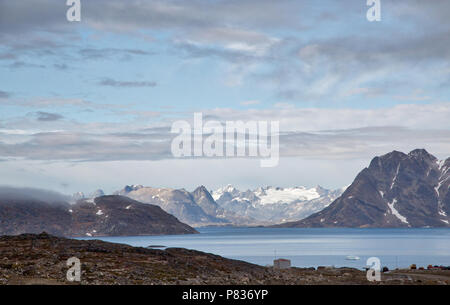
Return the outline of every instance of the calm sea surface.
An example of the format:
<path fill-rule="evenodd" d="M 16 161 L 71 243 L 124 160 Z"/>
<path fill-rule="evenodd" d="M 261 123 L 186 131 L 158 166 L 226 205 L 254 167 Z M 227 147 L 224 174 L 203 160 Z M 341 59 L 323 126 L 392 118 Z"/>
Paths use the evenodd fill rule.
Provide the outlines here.
<path fill-rule="evenodd" d="M 229 258 L 242 260 L 262 265 L 272 264 L 274 258 L 286 258 L 291 260 L 293 266 L 304 267 L 333 266 L 340 267 L 344 266 L 362 268 L 366 265 L 367 258 L 374 256 L 380 258 L 382 266 L 388 266 L 389 268 L 406 267 L 413 263 L 425 267 L 430 264 L 450 266 L 450 229 L 342 229 L 264 228 L 244 228 L 215 227 L 197 229 L 202 234 L 188 235 L 115 237 L 87 238 L 81 239 L 100 239 L 106 241 L 145 247 L 152 245 L 162 245 L 168 247 L 179 247 L 198 250 L 216 254 Z M 348 260 L 346 256 L 358 256 L 360 260 Z"/>

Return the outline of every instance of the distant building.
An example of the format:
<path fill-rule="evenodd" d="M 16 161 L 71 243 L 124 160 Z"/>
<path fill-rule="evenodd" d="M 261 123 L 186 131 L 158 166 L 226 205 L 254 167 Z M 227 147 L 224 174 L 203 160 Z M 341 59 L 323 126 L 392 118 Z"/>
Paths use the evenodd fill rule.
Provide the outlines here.
<path fill-rule="evenodd" d="M 287 259 L 278 259 L 274 260 L 274 268 L 277 269 L 287 269 L 291 267 L 291 261 Z"/>

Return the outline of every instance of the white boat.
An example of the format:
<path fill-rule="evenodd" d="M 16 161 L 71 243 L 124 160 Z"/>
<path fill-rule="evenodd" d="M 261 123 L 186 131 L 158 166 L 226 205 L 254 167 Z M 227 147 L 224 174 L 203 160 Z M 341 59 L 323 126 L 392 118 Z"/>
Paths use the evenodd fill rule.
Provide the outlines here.
<path fill-rule="evenodd" d="M 346 260 L 358 260 L 361 258 L 357 256 L 350 256 L 352 255 L 348 256 L 347 255 Z"/>

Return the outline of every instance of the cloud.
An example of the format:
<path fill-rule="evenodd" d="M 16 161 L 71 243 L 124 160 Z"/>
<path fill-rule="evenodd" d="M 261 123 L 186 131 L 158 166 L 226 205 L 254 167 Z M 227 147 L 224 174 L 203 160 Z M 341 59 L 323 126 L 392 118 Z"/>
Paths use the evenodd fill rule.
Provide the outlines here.
<path fill-rule="evenodd" d="M 357 109 L 285 108 L 240 110 L 230 109 L 215 109 L 203 110 L 204 123 L 208 120 L 216 120 L 223 123 L 230 120 L 252 121 L 280 121 L 280 152 L 282 157 L 295 157 L 333 159 L 349 159 L 361 156 L 368 156 L 396 149 L 407 151 L 419 147 L 427 146 L 436 153 L 448 153 L 450 149 L 450 132 L 448 117 L 450 117 L 450 103 L 426 105 L 399 105 L 394 107 L 378 109 Z M 177 135 L 170 133 L 171 124 L 176 119 L 163 116 L 149 128 L 148 120 L 109 124 L 69 122 L 61 121 L 56 130 L 38 131 L 42 124 L 29 125 L 35 131 L 17 130 L 13 122 L 5 121 L 0 144 L 0 158 L 23 158 L 33 160 L 60 160 L 81 162 L 137 160 L 153 160 L 172 159 L 171 141 Z M 155 117 L 161 114 L 143 112 L 142 117 Z M 193 113 L 177 118 L 192 121 Z M 139 112 L 129 113 L 139 117 Z M 20 121 L 18 126 L 25 126 Z"/>
<path fill-rule="evenodd" d="M 123 104 L 107 104 L 95 102 L 80 98 L 73 98 L 51 97 L 34 97 L 36 98 L 24 99 L 18 99 L 13 101 L 9 101 L 6 105 L 20 106 L 25 107 L 42 108 L 59 107 L 57 108 L 68 107 L 74 107 L 81 108 L 85 111 L 92 111 L 88 108 L 97 109 L 116 109 L 129 108 L 129 105 Z"/>
<path fill-rule="evenodd" d="M 47 30 L 48 31 L 62 31 L 65 27 L 69 29 L 69 24 L 65 19 L 65 14 L 67 7 L 64 1 L 40 0 L 36 1 L 14 1 L 0 0 L 0 35 L 23 35 L 33 31 Z"/>
<path fill-rule="evenodd" d="M 301 156 L 306 158 L 331 159 L 345 159 L 360 158 L 365 155 L 368 158 L 394 150 L 408 151 L 418 147 L 426 146 L 431 148 L 431 151 L 442 154 L 447 154 L 450 149 L 450 131 L 446 130 L 421 130 L 411 129 L 395 126 L 390 127 L 373 127 L 354 129 L 325 131 L 309 133 L 301 133 L 295 132 L 283 134 L 280 138 L 280 142 L 283 146 L 282 155 L 294 157 Z"/>
<path fill-rule="evenodd" d="M 437 103 L 420 105 L 412 104 L 402 104 L 389 107 L 370 109 L 334 108 L 306 108 L 296 107 L 291 104 L 280 103 L 276 106 L 284 106 L 271 109 L 259 109 L 241 110 L 229 108 L 224 108 L 208 109 L 203 111 L 204 116 L 211 116 L 220 121 L 224 122 L 228 120 L 241 120 L 245 121 L 252 120 L 275 120 L 279 121 L 281 130 L 288 131 L 307 131 L 336 130 L 351 129 L 369 127 L 392 126 L 397 126 L 414 129 L 450 129 L 450 124 L 447 118 L 450 116 L 450 103 Z"/>
<path fill-rule="evenodd" d="M 55 64 L 53 65 L 56 69 L 64 71 L 68 69 L 69 68 L 68 65 L 63 63 L 64 64 Z"/>
<path fill-rule="evenodd" d="M 157 83 L 153 81 L 118 81 L 110 78 L 106 78 L 102 80 L 98 83 L 98 84 L 102 86 L 106 86 L 113 87 L 121 88 L 142 87 L 156 87 Z"/>
<path fill-rule="evenodd" d="M 148 179 L 148 172 L 159 172 L 151 183 L 171 185 L 176 178 L 181 188 L 187 183 L 185 176 L 192 172 L 201 173 L 192 179 L 196 183 L 212 172 L 222 172 L 212 178 L 218 184 L 235 179 L 255 183 L 303 182 L 316 175 L 318 184 L 332 175 L 337 187 L 346 184 L 367 162 L 357 163 L 394 149 L 405 151 L 424 146 L 431 152 L 448 157 L 450 136 L 448 93 L 450 64 L 450 20 L 448 16 L 450 0 L 419 1 L 383 1 L 381 23 L 370 23 L 365 20 L 366 4 L 364 0 L 344 1 L 324 1 L 262 0 L 151 0 L 108 0 L 82 1 L 82 23 L 68 23 L 65 17 L 67 7 L 65 1 L 43 0 L 0 1 L 0 67 L 17 75 L 9 80 L 23 79 L 23 89 L 4 86 L 0 92 L 1 105 L 9 107 L 3 114 L 0 129 L 0 154 L 4 182 L 51 183 L 58 186 L 70 176 L 70 187 L 88 181 L 92 184 L 105 180 L 112 184 L 117 180 Z M 172 160 L 170 126 L 174 118 L 192 120 L 192 113 L 180 112 L 186 105 L 203 108 L 204 120 L 276 120 L 280 122 L 281 163 L 279 171 L 262 171 L 249 166 L 252 160 L 176 160 Z M 138 109 L 101 90 L 89 89 L 92 84 L 123 89 L 150 88 L 159 85 L 152 80 L 128 79 L 122 74 L 97 74 L 100 68 L 132 59 L 139 61 L 139 67 L 147 61 L 160 65 L 167 64 L 169 69 L 162 69 L 162 78 L 176 83 L 192 74 L 177 73 L 192 63 L 213 72 L 191 80 L 244 87 L 235 93 L 263 101 L 239 99 L 244 109 L 216 108 L 218 103 L 206 107 L 201 99 L 198 105 L 179 101 L 169 115 L 141 105 Z M 34 96 L 27 84 L 44 67 L 68 72 L 79 81 L 71 87 L 85 90 L 82 95 L 76 95 L 64 86 L 53 89 L 42 87 L 38 92 L 49 92 L 50 97 Z M 28 163 L 40 170 L 33 174 L 18 173 L 19 169 L 28 169 Z M 42 174 L 48 168 L 53 168 L 54 180 Z M 220 101 L 235 94 L 223 94 L 219 89 Z M 85 115 L 80 111 L 95 111 L 95 115 Z M 113 174 L 128 171 L 126 178 Z M 107 164 L 113 168 L 104 173 Z M 302 161 L 316 158 L 317 162 Z M 30 77 L 24 78 L 28 68 Z M 405 105 L 389 106 L 401 102 Z M 212 75 L 219 79 L 207 79 Z"/>
<path fill-rule="evenodd" d="M 45 65 L 30 63 L 22 61 L 15 61 L 11 64 L 7 66 L 12 69 L 27 68 L 46 68 L 46 66 Z"/>
<path fill-rule="evenodd" d="M 395 98 L 399 100 L 414 101 L 425 101 L 433 99 L 429 96 L 425 95 L 424 94 L 423 90 L 419 89 L 415 89 L 410 95 L 404 96 L 395 96 Z"/>
<path fill-rule="evenodd" d="M 37 118 L 36 119 L 36 120 L 44 122 L 48 122 L 60 120 L 64 118 L 63 116 L 59 114 L 46 112 L 40 111 L 37 112 L 32 113 L 30 114 Z"/>
<path fill-rule="evenodd" d="M 245 101 L 241 102 L 241 105 L 245 106 L 258 105 L 260 104 L 260 101 L 256 100 L 247 100 L 249 101 Z"/>
<path fill-rule="evenodd" d="M 46 66 L 40 63 L 47 57 L 52 57 L 53 62 L 58 59 L 67 60 L 68 56 L 65 51 L 71 47 L 75 46 L 71 43 L 63 43 L 61 38 L 59 39 L 49 34 L 44 35 L 36 33 L 24 34 L 21 37 L 21 41 L 17 40 L 15 35 L 10 36 L 6 35 L 2 35 L 2 31 L 0 29 L 0 37 L 2 40 L 2 47 L 0 47 L 0 60 L 13 61 L 9 66 L 11 68 L 19 68 L 26 67 L 43 68 Z M 39 59 L 35 62 L 31 62 L 31 59 Z M 68 39 L 72 39 L 69 35 Z"/>
<path fill-rule="evenodd" d="M 257 76 L 259 80 L 264 80 L 272 85 L 279 93 L 279 97 L 295 100 L 335 101 L 344 100 L 354 96 L 373 97 L 383 97 L 387 98 L 402 95 L 412 87 L 420 88 L 425 85 L 431 90 L 436 91 L 442 83 L 448 79 L 444 71 L 445 67 L 449 67 L 450 57 L 450 51 L 446 46 L 450 44 L 450 26 L 445 26 L 439 30 L 430 32 L 421 32 L 413 36 L 408 36 L 400 29 L 390 29 L 389 39 L 377 39 L 375 35 L 363 35 L 363 31 L 352 35 L 347 33 L 340 36 L 323 38 L 314 38 L 305 42 L 300 40 L 292 42 L 292 50 L 297 49 L 296 56 L 297 60 L 287 58 L 271 68 Z"/>
<path fill-rule="evenodd" d="M 46 160 L 89 161 L 134 160 L 155 160 L 170 157 L 170 139 L 167 135 L 161 136 L 157 134 L 145 134 L 133 135 L 133 133 L 125 134 L 99 134 L 73 132 L 50 132 L 33 134 L 30 139 L 23 142 L 11 144 L 0 143 L 0 156 L 10 156 L 21 157 L 33 160 Z"/>
<path fill-rule="evenodd" d="M 158 111 L 154 111 L 134 110 L 120 110 L 122 111 L 117 111 L 115 112 L 119 115 L 132 115 L 140 119 L 145 119 L 145 120 L 157 117 L 159 117 L 163 114 L 162 113 Z"/>
<path fill-rule="evenodd" d="M 119 56 L 123 60 L 128 59 L 133 56 L 144 56 L 155 55 L 155 53 L 151 51 L 147 51 L 138 49 L 131 49 L 109 48 L 83 48 L 78 51 L 80 56 L 81 56 L 83 60 L 92 60 L 110 58 Z"/>
<path fill-rule="evenodd" d="M 262 54 L 278 39 L 259 31 L 250 29 L 260 27 L 278 29 L 280 24 L 285 25 L 292 22 L 296 16 L 295 10 L 290 9 L 292 3 L 287 0 L 283 6 L 267 0 L 253 1 L 220 1 L 213 3 L 209 1 L 197 0 L 188 2 L 155 0 L 145 2 L 137 0 L 131 0 L 124 4 L 119 0 L 106 1 L 100 0 L 83 3 L 83 18 L 82 25 L 98 32 L 127 33 L 139 38 L 144 30 L 156 30 L 166 32 L 169 36 L 168 41 L 178 41 L 173 45 L 174 51 L 181 42 L 204 48 L 219 48 L 225 51 L 237 53 L 245 53 L 253 56 Z M 51 34 L 77 38 L 72 40 L 74 44 L 80 39 L 79 35 L 73 31 L 74 26 L 65 20 L 65 13 L 67 8 L 63 3 L 55 4 L 49 0 L 23 1 L 19 4 L 14 2 L 1 1 L 0 36 L 4 35 L 6 44 L 11 46 L 12 54 L 29 51 L 32 46 L 34 51 L 38 50 L 50 52 L 65 46 L 53 39 Z M 80 48 L 79 53 L 83 59 L 98 59 L 118 55 L 128 56 L 139 55 L 154 55 L 152 51 L 133 49 L 103 48 Z M 12 39 L 18 35 L 27 36 L 28 40 L 34 39 L 36 43 L 19 45 Z M 48 32 L 47 41 L 41 37 L 40 32 Z M 278 18 L 276 14 L 288 15 L 293 18 Z M 243 24 L 237 27 L 229 26 L 234 24 Z M 267 15 L 266 10 L 273 13 Z M 128 12 L 123 14 L 124 9 Z M 28 9 L 33 6 L 33 10 Z"/>
<path fill-rule="evenodd" d="M 68 196 L 52 191 L 40 189 L 32 188 L 24 188 L 5 186 L 0 186 L 0 200 L 34 200 L 43 201 L 47 203 L 54 204 L 66 204 L 70 198 Z"/>
<path fill-rule="evenodd" d="M 200 45 L 196 44 L 191 41 L 175 41 L 174 44 L 176 51 L 175 52 L 180 55 L 184 58 L 203 58 L 210 57 L 217 58 L 231 62 L 240 63 L 247 63 L 252 62 L 257 59 L 253 54 L 246 52 L 239 52 L 236 50 L 224 49 L 206 45 Z"/>
<path fill-rule="evenodd" d="M 275 103 L 274 106 L 275 108 L 288 109 L 294 109 L 295 107 L 295 105 L 291 103 L 281 102 L 277 102 L 279 103 Z"/>
<path fill-rule="evenodd" d="M 164 53 L 192 58 L 212 57 L 227 62 L 226 71 L 232 79 L 226 83 L 237 85 L 252 81 L 273 90 L 275 96 L 298 102 L 337 101 L 363 97 L 378 98 L 405 96 L 404 91 L 427 83 L 430 91 L 447 84 L 449 77 L 438 70 L 449 68 L 450 21 L 445 17 L 450 7 L 447 0 L 425 1 L 412 0 L 406 3 L 390 1 L 383 4 L 383 22 L 375 25 L 364 20 L 367 5 L 358 1 L 347 1 L 337 4 L 333 1 L 326 1 L 320 7 L 314 0 L 300 1 L 241 0 L 219 1 L 197 0 L 190 1 L 162 0 L 147 1 L 131 0 L 125 4 L 118 0 L 100 0 L 83 3 L 83 27 L 93 31 L 99 40 L 103 34 L 128 35 L 133 38 L 152 37 L 152 43 L 164 46 Z M 65 20 L 66 5 L 49 0 L 10 1 L 2 0 L 0 14 L 0 36 L 4 36 L 5 49 L 4 57 L 17 61 L 10 67 L 19 68 L 28 65 L 39 67 L 38 63 L 30 63 L 20 58 L 20 54 L 43 56 L 68 56 L 60 52 L 70 46 L 82 60 L 90 59 L 94 60 L 117 58 L 124 60 L 133 56 L 147 56 L 157 54 L 149 49 L 131 48 L 94 48 L 78 42 L 83 41 L 74 25 Z M 26 43 L 17 43 L 17 36 L 26 37 Z M 330 27 L 337 28 L 333 33 L 328 31 Z M 229 63 L 239 67 L 230 68 Z"/>
<path fill-rule="evenodd" d="M 222 56 L 225 58 L 232 58 L 234 53 L 237 58 L 241 55 L 254 58 L 262 57 L 267 55 L 270 49 L 274 47 L 280 41 L 278 38 L 272 37 L 260 32 L 252 31 L 229 27 L 222 27 L 218 28 L 211 28 L 194 31 L 188 36 L 182 39 L 175 39 L 175 42 L 179 45 L 184 45 L 186 50 L 192 52 L 192 56 L 199 56 L 199 52 L 193 52 L 197 49 L 203 49 L 208 50 L 214 54 L 214 50 L 222 50 Z M 190 50 L 187 46 L 191 46 Z M 217 55 L 221 53 L 216 53 Z"/>
<path fill-rule="evenodd" d="M 9 52 L 5 52 L 0 54 L 0 60 L 13 60 L 17 59 L 17 56 L 14 54 Z"/>
<path fill-rule="evenodd" d="M 82 15 L 83 22 L 96 29 L 114 31 L 125 32 L 143 28 L 154 29 L 169 28 L 173 29 L 192 28 L 199 28 L 213 25 L 243 23 L 256 27 L 278 28 L 299 23 L 293 23 L 302 7 L 294 1 L 279 1 L 275 3 L 269 0 L 256 0 L 244 1 L 236 0 L 212 2 L 208 0 L 195 0 L 187 2 L 172 0 L 167 1 L 159 0 L 148 1 L 130 0 L 125 4 L 119 0 L 96 0 L 83 3 Z M 35 30 L 42 30 L 63 32 L 73 28 L 73 24 L 67 22 L 65 14 L 68 8 L 63 1 L 56 3 L 51 0 L 28 0 L 8 2 L 7 0 L 1 0 L 0 30 L 6 33 L 25 33 Z M 126 10 L 126 15 L 122 12 Z"/>
<path fill-rule="evenodd" d="M 374 88 L 360 87 L 358 88 L 354 88 L 350 89 L 343 93 L 344 98 L 345 97 L 349 97 L 357 95 L 361 95 L 367 98 L 376 97 L 384 93 L 383 89 L 381 88 Z"/>
<path fill-rule="evenodd" d="M 7 158 L 23 158 L 31 160 L 42 160 L 78 162 L 139 160 L 154 160 L 173 159 L 170 149 L 171 140 L 174 136 L 167 128 L 166 132 L 153 133 L 133 132 L 100 134 L 69 132 L 53 132 L 33 134 L 29 140 L 12 144 L 0 143 L 0 156 Z M 298 157 L 329 160 L 360 158 L 384 153 L 396 149 L 407 151 L 419 147 L 429 147 L 431 151 L 442 154 L 450 151 L 450 130 L 419 130 L 392 126 L 394 127 L 380 127 L 310 132 L 282 132 L 280 136 L 280 151 L 281 157 Z"/>
<path fill-rule="evenodd" d="M 11 95 L 11 94 L 5 91 L 0 90 L 0 99 L 6 99 L 10 97 Z"/>

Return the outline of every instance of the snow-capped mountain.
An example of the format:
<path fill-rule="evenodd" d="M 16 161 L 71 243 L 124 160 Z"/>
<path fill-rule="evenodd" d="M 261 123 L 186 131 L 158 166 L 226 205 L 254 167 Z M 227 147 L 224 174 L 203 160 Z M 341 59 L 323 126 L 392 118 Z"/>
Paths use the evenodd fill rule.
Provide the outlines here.
<path fill-rule="evenodd" d="M 231 222 L 219 215 L 220 210 L 215 201 L 211 198 L 209 193 L 203 194 L 201 187 L 191 193 L 183 189 L 161 188 L 157 188 L 138 185 L 126 186 L 121 190 L 114 193 L 116 195 L 123 195 L 138 201 L 159 206 L 165 211 L 175 216 L 181 221 L 189 224 L 193 226 L 218 225 L 231 224 Z"/>
<path fill-rule="evenodd" d="M 326 207 L 341 194 L 343 190 L 331 191 L 320 187 L 310 188 L 300 187 L 284 188 L 272 187 L 258 188 L 254 190 L 241 191 L 230 185 L 219 189 L 211 193 L 202 185 L 192 192 L 182 189 L 156 188 L 139 185 L 129 185 L 113 194 L 126 196 L 139 201 L 157 205 L 180 220 L 192 226 L 223 225 L 250 226 L 275 224 L 282 222 L 302 219 Z"/>
<path fill-rule="evenodd" d="M 319 186 L 312 188 L 307 188 L 302 186 L 289 188 L 273 187 L 258 188 L 254 190 L 241 191 L 230 184 L 224 187 L 212 192 L 212 196 L 219 206 L 228 211 L 244 216 L 252 218 L 260 222 L 268 222 L 273 223 L 290 221 L 302 219 L 325 208 L 333 201 L 341 195 L 344 189 L 330 191 Z"/>
<path fill-rule="evenodd" d="M 368 167 L 362 170 L 344 193 L 327 208 L 300 221 L 283 224 L 280 226 L 289 227 L 450 227 L 450 158 L 440 161 L 423 149 L 416 149 L 407 154 L 396 151 L 374 158 Z"/>

